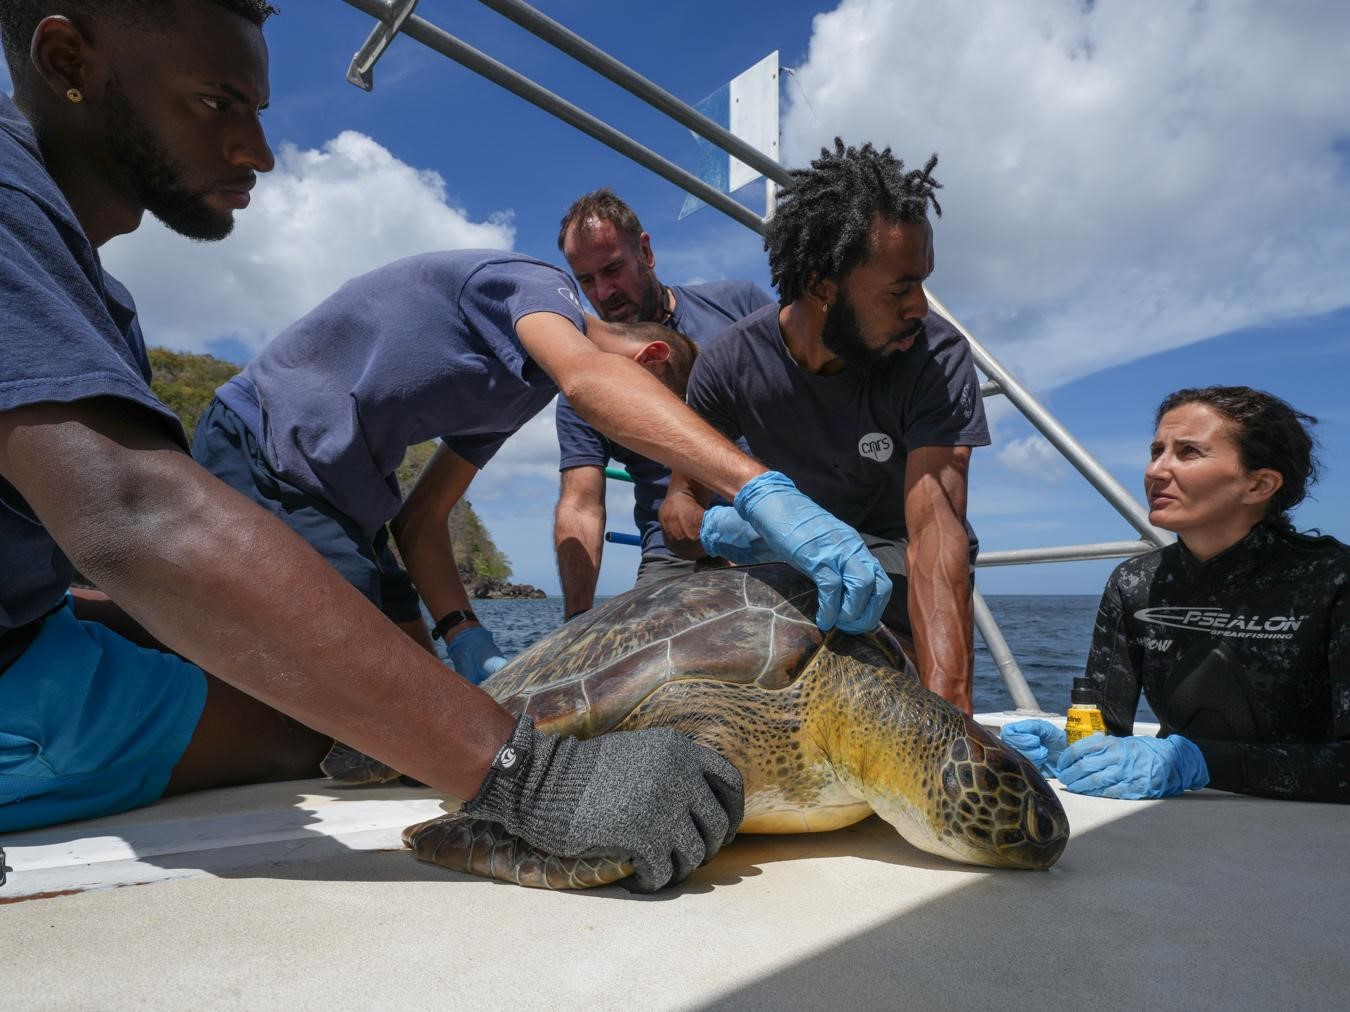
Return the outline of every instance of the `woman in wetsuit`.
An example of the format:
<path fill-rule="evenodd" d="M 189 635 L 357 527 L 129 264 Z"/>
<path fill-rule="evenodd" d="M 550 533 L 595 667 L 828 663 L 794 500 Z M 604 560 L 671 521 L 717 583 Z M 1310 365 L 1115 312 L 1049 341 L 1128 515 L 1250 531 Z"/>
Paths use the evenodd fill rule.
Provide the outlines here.
<path fill-rule="evenodd" d="M 1102 706 L 1109 737 L 1094 736 L 1063 750 L 1063 732 L 1042 721 L 1020 721 L 1005 728 L 1005 737 L 1074 792 L 1114 797 L 1161 797 L 1203 787 L 1274 797 L 1350 803 L 1350 548 L 1333 538 L 1297 533 L 1288 517 L 1317 475 L 1307 424 L 1316 422 L 1276 397 L 1243 386 L 1179 390 L 1161 403 L 1145 481 L 1151 523 L 1179 534 L 1177 544 L 1125 561 L 1114 571 L 1103 594 L 1086 671 Z M 1159 738 L 1131 736 L 1140 690 L 1162 723 Z"/>

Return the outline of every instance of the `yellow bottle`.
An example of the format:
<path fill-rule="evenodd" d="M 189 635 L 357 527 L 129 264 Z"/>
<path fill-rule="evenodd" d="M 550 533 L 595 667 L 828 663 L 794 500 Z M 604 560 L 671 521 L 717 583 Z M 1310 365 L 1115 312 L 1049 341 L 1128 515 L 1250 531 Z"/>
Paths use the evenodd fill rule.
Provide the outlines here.
<path fill-rule="evenodd" d="M 1069 745 L 1097 733 L 1106 734 L 1103 716 L 1094 693 L 1086 678 L 1075 677 L 1071 693 L 1071 704 L 1066 716 L 1066 738 Z"/>

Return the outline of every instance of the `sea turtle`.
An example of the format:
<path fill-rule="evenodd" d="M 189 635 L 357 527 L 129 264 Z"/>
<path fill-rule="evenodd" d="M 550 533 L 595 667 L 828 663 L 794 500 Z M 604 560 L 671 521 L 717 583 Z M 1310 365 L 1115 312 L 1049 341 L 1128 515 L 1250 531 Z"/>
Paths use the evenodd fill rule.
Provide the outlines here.
<path fill-rule="evenodd" d="M 1065 847 L 1070 829 L 1063 809 L 1034 767 L 937 695 L 924 690 L 888 635 L 821 634 L 814 625 L 815 589 L 810 580 L 783 564 L 707 571 L 623 594 L 565 625 L 518 656 L 482 686 L 512 712 L 531 714 L 540 730 L 587 737 L 613 731 L 667 725 L 718 751 L 740 769 L 745 785 L 744 833 L 795 833 L 836 829 L 877 813 L 917 848 L 959 861 L 995 867 L 1044 869 L 1053 864 Z M 539 853 L 493 824 L 455 813 L 407 828 L 403 839 L 420 858 L 452 869 L 537 887 L 578 888 L 614 882 L 634 871 L 619 854 L 567 859 Z"/>

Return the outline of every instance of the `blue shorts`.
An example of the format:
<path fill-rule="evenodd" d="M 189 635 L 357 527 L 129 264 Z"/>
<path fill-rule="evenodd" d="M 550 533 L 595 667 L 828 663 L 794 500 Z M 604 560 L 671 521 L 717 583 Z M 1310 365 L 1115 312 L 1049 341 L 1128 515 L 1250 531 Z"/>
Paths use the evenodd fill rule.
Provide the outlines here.
<path fill-rule="evenodd" d="M 420 599 L 410 579 L 390 548 L 387 524 L 371 536 L 362 532 L 354 521 L 327 502 L 295 487 L 272 471 L 260 449 L 255 435 L 240 415 L 218 398 L 212 401 L 197 423 L 191 451 L 197 462 L 240 493 L 262 506 L 302 537 L 350 583 L 395 623 L 421 620 Z"/>
<path fill-rule="evenodd" d="M 192 738 L 206 700 L 206 678 L 201 669 L 170 653 L 139 647 L 98 623 L 77 621 L 69 602 L 47 618 L 30 646 L 0 676 L 0 834 L 111 814 L 152 803 L 161 797 L 172 772 Z"/>

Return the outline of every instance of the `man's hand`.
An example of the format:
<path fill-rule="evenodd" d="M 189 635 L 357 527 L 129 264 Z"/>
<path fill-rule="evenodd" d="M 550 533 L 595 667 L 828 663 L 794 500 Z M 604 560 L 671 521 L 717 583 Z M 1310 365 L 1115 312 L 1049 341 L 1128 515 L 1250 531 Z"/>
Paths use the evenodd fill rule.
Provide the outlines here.
<path fill-rule="evenodd" d="M 1016 721 L 1002 726 L 1000 737 L 1002 742 L 1018 751 L 1032 763 L 1042 775 L 1048 779 L 1056 776 L 1059 757 L 1067 746 L 1066 731 L 1043 719 L 1034 718 Z"/>
<path fill-rule="evenodd" d="M 671 476 L 668 491 L 659 513 L 663 536 L 667 548 L 677 556 L 693 561 L 697 561 L 707 556 L 701 541 L 701 526 L 706 506 L 711 500 L 711 494 L 681 473 L 675 471 Z"/>
<path fill-rule="evenodd" d="M 699 540 L 709 555 L 739 565 L 783 561 L 769 547 L 765 540 L 753 526 L 739 516 L 733 508 L 725 506 L 714 506 L 704 513 Z"/>
<path fill-rule="evenodd" d="M 760 534 L 772 555 L 788 562 L 815 581 L 818 593 L 817 626 L 824 631 L 836 626 L 843 632 L 862 633 L 876 629 L 891 593 L 891 581 L 853 529 L 829 514 L 797 489 L 790 479 L 778 472 L 765 472 L 747 482 L 734 497 L 734 510 Z M 704 530 L 712 534 L 716 526 L 710 525 L 705 514 Z M 703 544 L 710 555 L 717 545 Z"/>
<path fill-rule="evenodd" d="M 447 655 L 455 671 L 472 684 L 478 685 L 504 666 L 507 662 L 491 633 L 480 625 L 467 624 L 447 642 Z"/>
<path fill-rule="evenodd" d="M 463 809 L 468 815 L 501 823 L 508 831 L 548 854 L 570 857 L 598 851 L 617 851 L 630 857 L 637 870 L 624 884 L 634 891 L 650 892 L 685 878 L 733 838 L 743 817 L 743 783 L 739 771 L 720 755 L 667 728 L 611 733 L 583 741 L 539 733 L 528 716 L 521 717 L 508 741 L 502 746 L 479 793 Z"/>

